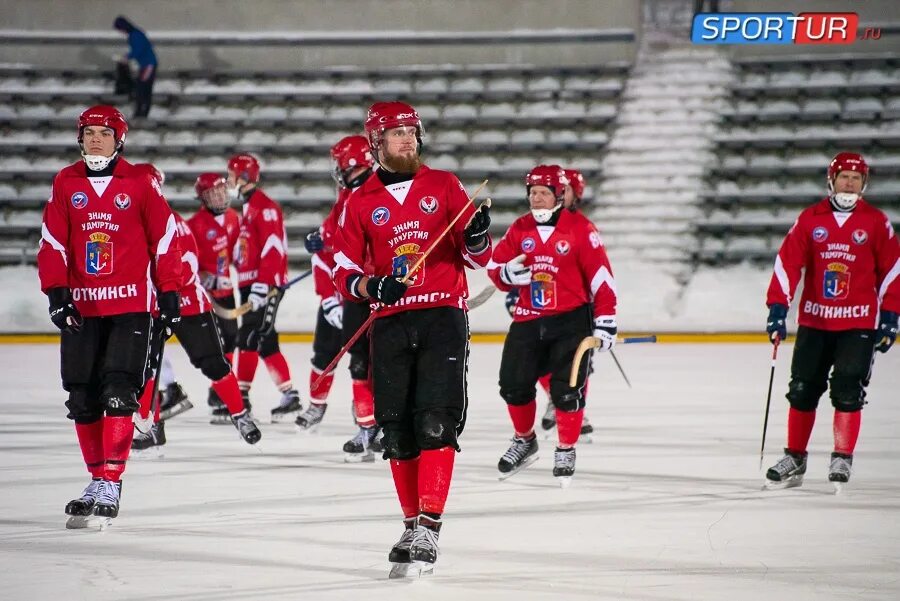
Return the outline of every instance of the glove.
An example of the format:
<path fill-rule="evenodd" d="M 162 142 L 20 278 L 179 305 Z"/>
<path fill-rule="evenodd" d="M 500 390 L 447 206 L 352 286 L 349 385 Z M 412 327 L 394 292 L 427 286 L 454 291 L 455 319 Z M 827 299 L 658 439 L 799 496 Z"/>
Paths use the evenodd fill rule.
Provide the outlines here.
<path fill-rule="evenodd" d="M 251 305 L 252 311 L 256 311 L 264 307 L 268 301 L 269 286 L 267 284 L 260 282 L 256 282 L 251 285 L 251 292 L 248 298 L 248 301 Z"/>
<path fill-rule="evenodd" d="M 376 299 L 386 305 L 394 304 L 402 298 L 407 290 L 407 285 L 401 282 L 396 278 L 389 276 L 371 277 L 366 284 L 366 290 L 369 296 Z"/>
<path fill-rule="evenodd" d="M 885 353 L 889 350 L 895 341 L 898 331 L 898 313 L 890 311 L 881 311 L 879 322 L 879 326 L 876 332 L 876 338 L 878 341 L 876 344 L 875 349 L 880 352 Z"/>
<path fill-rule="evenodd" d="M 216 274 L 209 272 L 204 271 L 199 274 L 200 283 L 205 290 L 212 290 L 216 289 L 217 279 Z"/>
<path fill-rule="evenodd" d="M 262 319 L 260 324 L 253 335 L 258 335 L 262 337 L 269 335 L 273 331 L 279 306 L 284 294 L 284 289 L 279 287 L 275 287 L 273 295 L 267 297 Z"/>
<path fill-rule="evenodd" d="M 487 242 L 488 230 L 491 223 L 489 205 L 483 205 L 475 212 L 464 229 L 464 235 L 465 245 L 468 250 L 482 251 Z"/>
<path fill-rule="evenodd" d="M 769 313 L 766 327 L 766 331 L 771 342 L 775 344 L 776 340 L 781 341 L 785 340 L 786 336 L 786 326 L 785 322 L 788 311 L 788 306 L 777 303 L 769 306 Z"/>
<path fill-rule="evenodd" d="M 519 288 L 514 288 L 508 292 L 506 297 L 505 304 L 507 310 L 511 317 L 513 316 L 516 303 L 518 302 L 520 293 Z"/>
<path fill-rule="evenodd" d="M 531 266 L 524 266 L 525 254 L 521 254 L 502 266 L 500 273 L 500 278 L 502 282 L 508 285 L 516 287 L 529 285 L 531 281 Z"/>
<path fill-rule="evenodd" d="M 335 328 L 340 330 L 342 329 L 343 307 L 340 299 L 336 296 L 322 298 L 321 307 L 326 321 Z"/>
<path fill-rule="evenodd" d="M 160 313 L 159 319 L 170 329 L 173 324 L 180 322 L 180 296 L 178 292 L 174 291 L 158 293 L 157 302 Z"/>
<path fill-rule="evenodd" d="M 50 318 L 54 325 L 61 331 L 75 332 L 79 331 L 83 323 L 83 319 L 78 310 L 72 302 L 70 289 L 65 287 L 50 288 L 47 292 L 49 303 L 49 312 Z"/>
<path fill-rule="evenodd" d="M 317 231 L 313 231 L 307 235 L 304 241 L 304 245 L 307 251 L 312 254 L 324 250 L 324 242 L 319 232 Z"/>
<path fill-rule="evenodd" d="M 594 327 L 593 336 L 601 341 L 599 349 L 602 352 L 610 350 L 615 346 L 617 335 L 617 325 L 615 316 L 597 316 L 594 320 Z"/>

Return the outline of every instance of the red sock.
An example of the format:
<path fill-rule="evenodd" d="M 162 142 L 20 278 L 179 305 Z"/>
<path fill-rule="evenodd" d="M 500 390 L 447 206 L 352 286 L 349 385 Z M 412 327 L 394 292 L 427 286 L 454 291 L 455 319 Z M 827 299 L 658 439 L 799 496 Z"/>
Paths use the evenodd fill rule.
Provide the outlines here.
<path fill-rule="evenodd" d="M 584 409 L 580 409 L 574 412 L 565 412 L 556 407 L 555 411 L 557 422 L 558 439 L 559 447 L 564 448 L 574 447 L 580 435 L 583 418 Z"/>
<path fill-rule="evenodd" d="M 139 400 L 139 414 L 142 419 L 146 419 L 149 416 L 152 405 L 152 400 L 156 390 L 155 379 L 151 377 L 147 380 L 141 397 Z"/>
<path fill-rule="evenodd" d="M 87 469 L 93 477 L 98 478 L 103 477 L 103 464 L 104 460 L 103 445 L 103 418 L 88 424 L 75 424 L 76 434 Z"/>
<path fill-rule="evenodd" d="M 285 392 L 292 389 L 291 374 L 285 358 L 281 352 L 277 352 L 264 358 L 263 359 L 271 378 L 281 392 Z"/>
<path fill-rule="evenodd" d="M 852 455 L 858 438 L 861 424 L 861 411 L 846 412 L 835 410 L 833 423 L 834 439 L 834 452 L 843 454 Z"/>
<path fill-rule="evenodd" d="M 546 394 L 549 400 L 550 396 L 550 384 L 552 373 L 548 373 L 538 379 L 538 382 Z"/>
<path fill-rule="evenodd" d="M 806 453 L 808 444 L 814 424 L 816 414 L 815 410 L 811 411 L 801 411 L 792 407 L 789 409 L 788 422 L 787 447 L 791 452 L 802 454 Z"/>
<path fill-rule="evenodd" d="M 240 350 L 238 358 L 238 366 L 237 375 L 241 388 L 249 389 L 253 381 L 256 371 L 259 359 L 259 355 L 256 351 Z"/>
<path fill-rule="evenodd" d="M 131 416 L 105 416 L 103 420 L 103 446 L 105 461 L 103 476 L 106 480 L 119 481 L 124 470 L 130 451 L 134 430 Z"/>
<path fill-rule="evenodd" d="M 233 358 L 233 353 L 228 352 L 224 355 L 228 363 L 233 367 L 234 363 Z"/>
<path fill-rule="evenodd" d="M 156 398 L 156 402 L 154 404 L 154 417 L 153 421 L 156 425 L 160 422 L 161 404 L 162 401 L 160 392 L 156 390 L 155 385 L 154 387 L 152 396 Z"/>
<path fill-rule="evenodd" d="M 371 386 L 368 380 L 352 380 L 353 400 L 357 423 L 361 427 L 370 427 L 375 425 L 374 410 L 374 399 Z"/>
<path fill-rule="evenodd" d="M 418 515 L 418 470 L 419 458 L 408 460 L 402 460 L 392 459 L 389 461 L 395 486 L 402 510 L 405 518 L 414 517 Z"/>
<path fill-rule="evenodd" d="M 588 389 L 589 381 L 586 377 L 584 384 L 583 393 L 583 398 L 586 399 L 588 395 Z"/>
<path fill-rule="evenodd" d="M 512 421 L 516 435 L 522 437 L 530 435 L 533 431 L 536 413 L 536 401 L 534 400 L 525 405 L 507 405 L 508 411 Z"/>
<path fill-rule="evenodd" d="M 420 512 L 442 514 L 448 496 L 456 453 L 454 448 L 447 446 L 439 449 L 423 450 L 420 455 L 419 461 L 418 492 Z"/>
<path fill-rule="evenodd" d="M 315 368 L 310 371 L 309 382 L 309 392 L 311 400 L 322 401 L 326 401 L 331 389 L 334 379 L 334 373 L 333 371 L 323 376 L 321 371 Z M 317 386 L 313 385 L 321 376 L 321 380 Z"/>
<path fill-rule="evenodd" d="M 233 415 L 239 413 L 244 409 L 243 402 L 236 376 L 230 372 L 226 376 L 212 383 L 212 388 L 226 406 L 229 413 Z"/>

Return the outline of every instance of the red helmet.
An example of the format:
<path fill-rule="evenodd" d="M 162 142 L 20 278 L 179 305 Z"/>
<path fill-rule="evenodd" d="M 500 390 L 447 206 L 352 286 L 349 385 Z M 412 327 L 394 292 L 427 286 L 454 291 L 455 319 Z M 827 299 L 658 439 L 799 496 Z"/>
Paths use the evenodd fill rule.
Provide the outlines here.
<path fill-rule="evenodd" d="M 572 188 L 576 201 L 580 201 L 583 196 L 586 184 L 583 176 L 581 172 L 575 169 L 563 169 L 564 173 L 568 181 L 568 183 Z"/>
<path fill-rule="evenodd" d="M 346 177 L 355 169 L 361 166 L 371 169 L 374 165 L 374 159 L 367 139 L 361 135 L 351 135 L 343 138 L 331 148 L 331 155 L 334 164 L 333 177 L 338 185 L 342 187 L 353 187 L 352 182 L 348 182 Z"/>
<path fill-rule="evenodd" d="M 86 126 L 99 126 L 111 128 L 115 133 L 117 146 L 116 151 L 120 150 L 124 145 L 128 127 L 127 121 L 120 111 L 114 107 L 109 105 L 97 105 L 87 109 L 81 113 L 78 119 L 78 129 L 77 140 L 80 145 L 83 140 L 83 131 Z"/>
<path fill-rule="evenodd" d="M 199 175 L 195 182 L 195 191 L 197 197 L 209 211 L 215 215 L 219 215 L 225 212 L 230 204 L 228 195 L 225 190 L 226 180 L 222 175 L 218 173 L 207 172 Z"/>
<path fill-rule="evenodd" d="M 231 157 L 227 165 L 227 169 L 236 173 L 238 179 L 242 179 L 250 183 L 258 183 L 260 176 L 260 166 L 258 160 L 253 156 L 249 154 L 239 154 Z"/>
<path fill-rule="evenodd" d="M 372 150 L 376 152 L 381 143 L 383 132 L 387 129 L 403 126 L 416 126 L 420 146 L 424 131 L 421 121 L 417 112 L 413 107 L 405 103 L 397 101 L 390 102 L 379 102 L 374 104 L 369 108 L 365 124 L 365 130 Z"/>
<path fill-rule="evenodd" d="M 545 186 L 551 189 L 558 201 L 562 201 L 565 191 L 565 187 L 569 182 L 565 172 L 559 165 L 538 165 L 527 174 L 525 180 L 526 190 L 530 190 L 531 187 L 536 185 Z"/>
<path fill-rule="evenodd" d="M 198 198 L 206 191 L 211 189 L 220 184 L 224 185 L 226 182 L 225 178 L 219 173 L 206 172 L 199 175 L 195 182 L 195 192 Z"/>
<path fill-rule="evenodd" d="M 141 163 L 133 165 L 135 168 L 149 176 L 155 180 L 160 187 L 165 183 L 165 175 L 156 166 L 151 163 Z"/>
<path fill-rule="evenodd" d="M 827 172 L 827 178 L 829 191 L 833 191 L 833 183 L 838 174 L 843 171 L 854 171 L 861 174 L 863 182 L 863 191 L 867 184 L 869 171 L 869 167 L 863 157 L 859 153 L 845 152 L 840 152 L 830 162 Z"/>

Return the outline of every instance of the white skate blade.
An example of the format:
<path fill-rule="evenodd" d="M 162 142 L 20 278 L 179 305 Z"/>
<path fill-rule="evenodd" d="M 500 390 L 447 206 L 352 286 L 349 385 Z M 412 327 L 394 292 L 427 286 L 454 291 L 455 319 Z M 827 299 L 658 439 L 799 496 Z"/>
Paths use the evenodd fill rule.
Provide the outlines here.
<path fill-rule="evenodd" d="M 316 424 L 309 427 L 305 428 L 295 423 L 295 429 L 297 434 L 304 435 L 309 435 L 316 434 L 319 428 L 320 424 Z"/>
<path fill-rule="evenodd" d="M 154 446 L 146 449 L 132 449 L 130 455 L 130 459 L 147 460 L 160 459 L 164 458 L 164 452 L 162 447 L 158 446 Z"/>
<path fill-rule="evenodd" d="M 374 462 L 375 458 L 374 454 L 370 451 L 366 453 L 345 453 L 344 462 L 347 463 L 365 463 Z"/>
<path fill-rule="evenodd" d="M 270 418 L 270 423 L 275 424 L 280 423 L 289 419 L 291 420 L 295 419 L 295 416 L 300 413 L 300 409 L 294 411 L 279 413 L 271 413 Z"/>
<path fill-rule="evenodd" d="M 412 571 L 412 576 L 425 577 L 433 575 L 435 564 L 421 561 L 416 561 L 411 563 Z"/>
<path fill-rule="evenodd" d="M 835 481 L 831 481 L 834 491 L 834 495 L 841 495 L 844 491 L 848 483 L 846 482 Z"/>
<path fill-rule="evenodd" d="M 803 475 L 789 477 L 782 481 L 778 481 L 766 480 L 762 488 L 764 490 L 782 490 L 801 486 L 803 482 Z"/>
<path fill-rule="evenodd" d="M 404 563 L 394 562 L 389 573 L 389 579 L 401 579 L 405 578 L 409 576 L 410 563 Z"/>
<path fill-rule="evenodd" d="M 540 458 L 536 452 L 535 454 L 525 459 L 521 465 L 515 469 L 507 473 L 501 473 L 498 478 L 501 482 L 505 480 L 525 469 L 531 465 Z"/>
<path fill-rule="evenodd" d="M 94 517 L 92 514 L 87 516 L 68 516 L 67 520 L 65 525 L 66 529 L 84 529 L 90 527 Z"/>
<path fill-rule="evenodd" d="M 161 422 L 177 416 L 193 408 L 193 404 L 188 400 L 186 399 L 177 403 L 171 407 L 161 411 L 160 416 Z"/>
<path fill-rule="evenodd" d="M 557 476 L 556 479 L 561 489 L 566 489 L 571 486 L 572 476 Z"/>
<path fill-rule="evenodd" d="M 108 529 L 112 524 L 114 518 L 106 517 L 96 517 L 98 523 L 100 531 L 102 532 Z"/>

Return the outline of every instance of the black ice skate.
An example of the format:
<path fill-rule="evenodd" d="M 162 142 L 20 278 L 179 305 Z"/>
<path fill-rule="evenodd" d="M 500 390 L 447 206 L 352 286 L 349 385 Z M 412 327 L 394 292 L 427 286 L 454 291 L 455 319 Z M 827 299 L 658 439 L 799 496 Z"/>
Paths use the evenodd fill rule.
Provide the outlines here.
<path fill-rule="evenodd" d="M 102 479 L 98 478 L 93 478 L 89 484 L 83 491 L 80 497 L 72 500 L 68 502 L 65 508 L 65 512 L 69 517 L 66 523 L 66 529 L 79 529 L 88 527 L 89 517 L 93 515 L 93 511 L 100 488 Z"/>
<path fill-rule="evenodd" d="M 501 473 L 499 480 L 505 480 L 535 462 L 538 458 L 537 454 L 538 446 L 536 435 L 532 434 L 531 438 L 513 437 L 511 445 L 498 462 L 498 468 Z"/>
<path fill-rule="evenodd" d="M 293 389 L 283 393 L 278 406 L 271 410 L 271 423 L 277 423 L 297 412 L 302 410 L 300 398 L 298 391 Z"/>
<path fill-rule="evenodd" d="M 850 479 L 852 465 L 852 455 L 833 452 L 831 455 L 831 460 L 829 468 L 828 479 L 834 486 L 836 495 L 842 492 L 844 486 Z"/>
<path fill-rule="evenodd" d="M 541 419 L 541 427 L 545 432 L 553 429 L 556 425 L 556 418 L 555 407 L 552 401 L 549 400 L 544 414 Z"/>
<path fill-rule="evenodd" d="M 322 421 L 328 405 L 324 403 L 317 403 L 311 402 L 307 409 L 298 416 L 295 421 L 295 425 L 298 431 L 302 433 L 311 433 L 317 430 Z"/>
<path fill-rule="evenodd" d="M 152 456 L 163 457 L 163 447 L 166 443 L 164 427 L 165 422 L 161 421 L 153 424 L 147 433 L 136 432 L 132 441 L 131 447 L 132 455 L 136 457 Z"/>
<path fill-rule="evenodd" d="M 404 530 L 398 542 L 394 544 L 389 553 L 389 560 L 392 566 L 389 578 L 402 578 L 407 576 L 408 571 L 410 564 L 410 554 L 409 550 L 414 536 L 416 525 L 416 518 L 408 518 L 404 520 Z"/>
<path fill-rule="evenodd" d="M 245 411 L 230 416 L 231 421 L 245 442 L 252 445 L 257 443 L 261 438 L 261 433 L 254 421 L 248 409 L 243 410 Z"/>
<path fill-rule="evenodd" d="M 214 388 L 210 387 L 208 390 L 208 396 L 207 401 L 209 408 L 214 409 L 224 407 L 224 403 L 223 402 Z"/>
<path fill-rule="evenodd" d="M 100 519 L 100 526 L 101 530 L 105 529 L 118 514 L 121 494 L 122 483 L 105 480 L 101 480 L 96 502 L 94 508 L 94 515 Z"/>
<path fill-rule="evenodd" d="M 384 430 L 376 425 L 377 432 L 371 443 L 371 448 L 374 453 L 383 453 L 384 449 L 383 444 Z"/>
<path fill-rule="evenodd" d="M 438 539 L 441 526 L 441 521 L 429 517 L 425 515 L 419 515 L 409 550 L 409 554 L 411 566 L 420 576 L 432 573 L 439 554 Z"/>
<path fill-rule="evenodd" d="M 377 426 L 372 426 L 368 427 L 360 427 L 356 435 L 342 446 L 346 455 L 344 461 L 348 463 L 361 462 L 374 462 L 374 453 L 371 447 L 377 432 Z"/>
<path fill-rule="evenodd" d="M 767 470 L 765 488 L 770 489 L 782 489 L 802 486 L 807 464 L 807 454 L 803 454 L 793 453 L 785 448 L 785 455 L 773 466 Z"/>
<path fill-rule="evenodd" d="M 575 448 L 561 448 L 557 447 L 554 453 L 554 461 L 553 474 L 562 488 L 567 488 L 570 484 L 575 471 L 576 453 Z"/>
<path fill-rule="evenodd" d="M 224 404 L 212 410 L 211 415 L 210 423 L 214 425 L 232 424 L 232 417 L 228 409 Z M 255 421 L 252 414 L 252 407 L 249 398 L 249 390 L 243 390 L 242 388 L 241 393 L 244 409 L 250 417 L 250 419 Z"/>
<path fill-rule="evenodd" d="M 194 407 L 188 399 L 187 395 L 178 383 L 174 382 L 165 387 L 167 388 L 162 393 L 160 408 L 160 419 L 164 421 L 181 414 Z"/>

